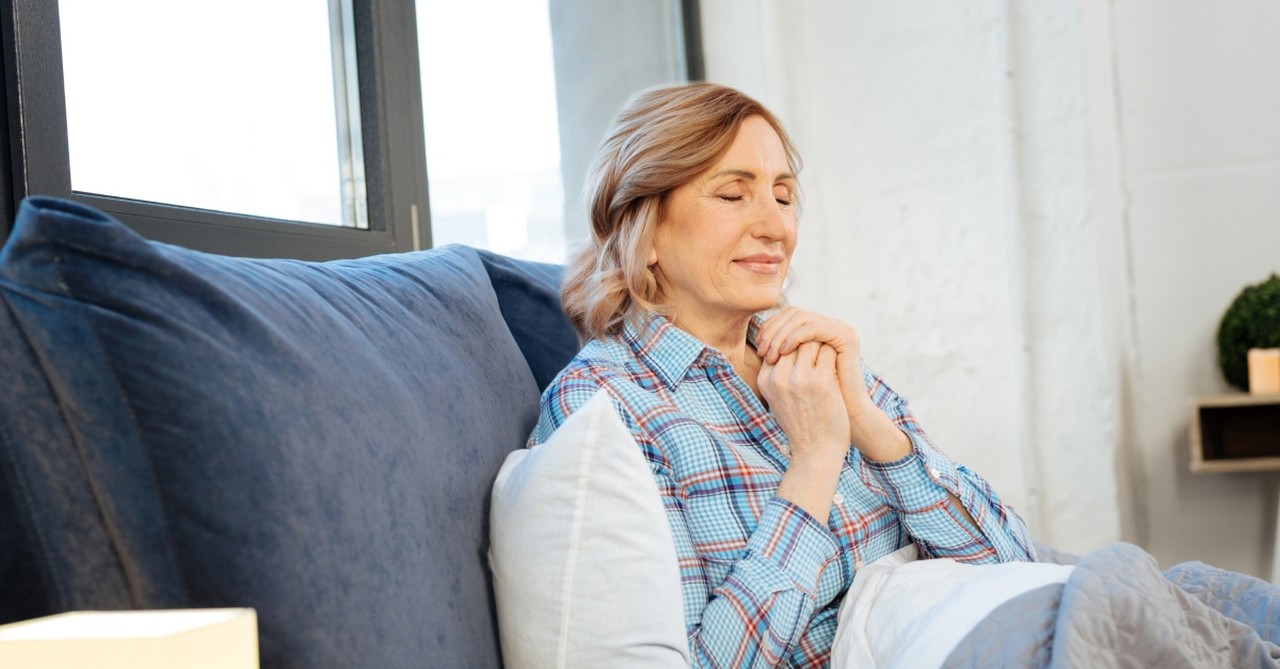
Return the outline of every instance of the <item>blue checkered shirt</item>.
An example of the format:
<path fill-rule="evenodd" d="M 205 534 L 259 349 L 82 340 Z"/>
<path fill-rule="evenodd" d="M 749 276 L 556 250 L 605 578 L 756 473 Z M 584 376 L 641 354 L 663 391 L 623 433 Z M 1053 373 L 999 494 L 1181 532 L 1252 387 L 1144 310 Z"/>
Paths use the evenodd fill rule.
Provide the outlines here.
<path fill-rule="evenodd" d="M 589 342 L 543 393 L 540 420 L 530 438 L 530 447 L 545 441 L 567 417 L 603 387 L 651 466 L 673 533 L 680 571 L 690 652 L 696 667 L 827 667 L 841 600 L 860 567 L 914 541 L 924 557 L 947 557 L 972 564 L 1035 559 L 1025 524 L 977 474 L 951 461 L 929 441 L 900 397 L 869 369 L 865 372 L 871 398 L 909 436 L 914 452 L 896 462 L 882 463 L 861 458 L 857 448 L 851 448 L 842 468 L 827 525 L 775 494 L 789 461 L 787 436 L 724 355 L 655 314 L 640 323 L 627 323 L 619 335 Z M 976 528 L 952 507 L 947 493 L 955 494 L 977 523 Z M 753 343 L 760 319 L 750 325 L 747 340 Z"/>

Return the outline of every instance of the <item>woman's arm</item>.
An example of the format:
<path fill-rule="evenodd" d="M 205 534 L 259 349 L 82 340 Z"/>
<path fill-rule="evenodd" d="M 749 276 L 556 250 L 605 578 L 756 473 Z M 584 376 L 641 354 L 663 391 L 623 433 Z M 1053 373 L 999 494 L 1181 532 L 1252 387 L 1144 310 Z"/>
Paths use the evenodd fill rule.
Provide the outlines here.
<path fill-rule="evenodd" d="M 898 461 L 885 462 L 858 457 L 862 479 L 869 489 L 884 497 L 900 515 L 905 526 L 924 554 L 930 557 L 947 557 L 967 562 L 1034 561 L 1034 549 L 1024 521 L 1009 507 L 1003 503 L 988 482 L 967 468 L 952 461 L 932 443 L 911 414 L 906 401 L 864 365 L 868 396 L 912 445 L 910 452 Z M 959 514 L 957 503 L 968 513 Z"/>
<path fill-rule="evenodd" d="M 1024 521 L 1002 503 L 988 483 L 969 470 L 952 462 L 927 439 L 902 399 L 861 363 L 858 333 L 842 321 L 791 306 L 765 321 L 756 336 L 757 349 L 768 364 L 792 354 L 807 343 L 820 342 L 838 352 L 836 365 L 850 426 L 850 437 L 855 447 L 850 453 L 851 460 L 859 463 L 864 482 L 902 516 L 905 527 L 926 555 L 974 562 L 1032 560 L 1034 555 Z"/>
<path fill-rule="evenodd" d="M 817 608 L 831 603 L 817 600 L 819 578 L 828 565 L 837 569 L 838 542 L 825 523 L 786 498 L 775 496 L 767 502 L 747 543 L 721 580 L 712 583 L 709 565 L 695 549 L 683 492 L 662 450 L 617 395 L 612 392 L 615 408 L 639 445 L 655 477 L 672 533 L 681 576 L 685 619 L 691 658 L 698 667 L 775 667 L 797 653 L 817 656 L 826 649 L 805 648 L 804 633 Z M 531 445 L 545 441 L 562 422 L 597 392 L 602 383 L 586 374 L 560 376 L 544 396 L 539 422 L 530 439 Z M 830 503 L 830 494 L 823 509 L 824 518 Z"/>
<path fill-rule="evenodd" d="M 862 393 L 858 397 L 861 401 L 855 404 L 857 414 L 850 418 L 851 430 L 851 439 L 867 462 L 893 462 L 906 457 L 913 452 L 913 444 L 906 431 L 879 406 L 871 400 L 868 393 Z M 971 525 L 976 527 L 977 523 L 955 494 L 948 492 L 949 500 L 953 510 Z M 905 402 L 902 402 L 902 411 L 905 411 Z"/>
<path fill-rule="evenodd" d="M 804 634 L 817 609 L 830 603 L 817 600 L 819 577 L 829 565 L 833 569 L 840 545 L 824 524 L 793 503 L 775 496 L 767 504 L 743 552 L 720 583 L 711 583 L 705 560 L 694 551 L 685 510 L 672 478 L 664 473 L 656 475 L 674 537 L 684 593 L 686 626 L 691 657 L 695 667 L 778 667 L 788 656 L 819 656 L 830 649 L 806 648 Z"/>
<path fill-rule="evenodd" d="M 841 468 L 850 448 L 849 418 L 842 397 L 836 369 L 836 350 L 818 342 L 805 342 L 789 355 L 782 356 L 775 363 L 763 362 L 757 381 L 761 392 L 789 443 L 791 457 L 776 494 L 800 507 L 826 525 Z"/>

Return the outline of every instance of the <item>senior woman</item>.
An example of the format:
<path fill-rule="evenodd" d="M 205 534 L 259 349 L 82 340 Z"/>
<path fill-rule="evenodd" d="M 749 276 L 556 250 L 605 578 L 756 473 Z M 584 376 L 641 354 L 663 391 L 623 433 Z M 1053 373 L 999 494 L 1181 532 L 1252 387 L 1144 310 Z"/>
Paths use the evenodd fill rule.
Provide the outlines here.
<path fill-rule="evenodd" d="M 587 344 L 546 390 L 530 444 L 539 444 L 600 389 L 605 389 L 650 465 L 660 491 L 679 557 L 690 655 L 703 666 L 826 666 L 842 597 L 862 566 L 913 542 L 923 555 L 976 563 L 1034 559 L 1024 523 L 979 476 L 946 458 L 921 431 L 901 397 L 861 363 L 857 332 L 835 319 L 790 307 L 762 317 L 779 306 L 797 238 L 799 157 L 777 118 L 755 100 L 724 86 L 702 83 L 649 90 L 635 97 L 617 117 L 597 157 L 589 182 L 590 241 L 569 263 L 563 291 L 564 309 Z"/>

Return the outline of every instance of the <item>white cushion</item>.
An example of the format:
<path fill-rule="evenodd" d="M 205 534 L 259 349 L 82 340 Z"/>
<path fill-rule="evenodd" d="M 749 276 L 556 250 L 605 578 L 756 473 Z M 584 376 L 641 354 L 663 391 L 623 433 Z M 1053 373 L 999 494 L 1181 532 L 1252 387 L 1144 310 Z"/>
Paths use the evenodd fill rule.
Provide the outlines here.
<path fill-rule="evenodd" d="M 510 454 L 498 474 L 493 487 L 490 555 L 504 664 L 511 669 L 557 667 L 689 667 L 679 571 L 673 541 L 654 479 L 639 448 L 602 390 L 569 417 L 544 444 Z"/>

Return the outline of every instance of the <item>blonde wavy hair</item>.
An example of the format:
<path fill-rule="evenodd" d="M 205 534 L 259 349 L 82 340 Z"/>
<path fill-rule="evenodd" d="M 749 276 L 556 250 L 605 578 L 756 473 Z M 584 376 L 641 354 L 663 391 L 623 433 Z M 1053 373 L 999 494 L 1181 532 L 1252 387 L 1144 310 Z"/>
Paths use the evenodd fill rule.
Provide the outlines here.
<path fill-rule="evenodd" d="M 770 124 L 782 141 L 792 174 L 800 174 L 800 157 L 778 119 L 761 104 L 736 89 L 709 83 L 693 83 L 645 90 L 633 97 L 619 112 L 597 154 L 585 187 L 591 235 L 567 263 L 561 294 L 564 312 L 584 341 L 618 333 L 627 319 L 634 319 L 647 312 L 668 313 L 661 289 L 646 262 L 668 194 L 707 170 L 728 150 L 744 120 L 757 115 Z"/>

